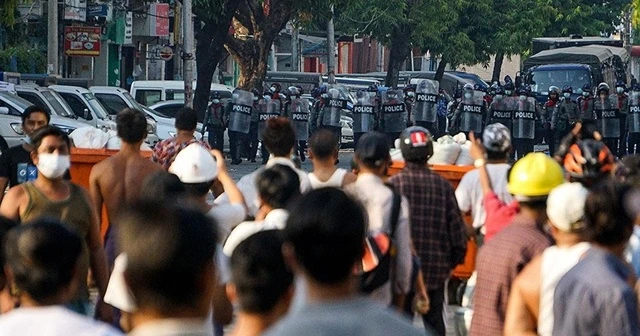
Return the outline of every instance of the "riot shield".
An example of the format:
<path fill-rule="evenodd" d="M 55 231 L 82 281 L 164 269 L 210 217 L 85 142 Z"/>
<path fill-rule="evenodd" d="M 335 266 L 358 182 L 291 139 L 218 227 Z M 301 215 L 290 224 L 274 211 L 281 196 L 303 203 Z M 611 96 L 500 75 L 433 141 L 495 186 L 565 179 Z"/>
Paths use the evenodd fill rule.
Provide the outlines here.
<path fill-rule="evenodd" d="M 341 114 L 343 109 L 347 109 L 348 103 L 347 97 L 348 91 L 342 90 L 341 91 L 342 87 L 338 86 L 329 86 L 327 92 L 329 96 L 326 101 L 323 108 L 323 117 L 321 121 L 322 126 L 328 126 L 339 127 L 341 126 L 340 121 Z"/>
<path fill-rule="evenodd" d="M 414 121 L 425 122 L 436 122 L 437 114 L 437 107 L 439 86 L 439 82 L 437 81 L 425 79 L 420 81 L 417 85 L 416 92 L 415 106 L 412 110 Z"/>
<path fill-rule="evenodd" d="M 594 106 L 594 111 L 596 115 L 596 124 L 599 131 L 603 138 L 616 138 L 620 137 L 620 114 L 617 95 L 613 94 L 608 97 L 609 98 L 603 100 L 599 98 L 596 99 Z"/>
<path fill-rule="evenodd" d="M 535 139 L 535 132 L 536 124 L 535 126 L 536 112 L 536 102 L 534 98 L 530 97 L 523 101 L 518 99 L 516 102 L 516 107 L 513 122 L 512 134 L 514 139 Z"/>
<path fill-rule="evenodd" d="M 280 100 L 268 99 L 270 100 L 261 100 L 258 105 L 259 109 L 258 135 L 259 140 L 262 141 L 263 139 L 263 133 L 266 128 L 266 123 L 268 119 L 275 118 L 280 116 Z"/>
<path fill-rule="evenodd" d="M 374 131 L 375 121 L 375 93 L 364 91 L 357 92 L 357 102 L 353 109 L 353 133 L 364 133 Z"/>
<path fill-rule="evenodd" d="M 507 127 L 510 131 L 513 126 L 513 119 L 517 106 L 518 98 L 514 97 L 505 97 L 500 100 L 493 100 L 491 107 L 491 114 L 489 117 L 489 124 L 500 123 Z"/>
<path fill-rule="evenodd" d="M 253 94 L 250 92 L 236 89 L 233 94 L 231 105 L 231 112 L 230 110 L 228 125 L 229 131 L 233 131 L 248 134 L 250 127 L 252 106 L 253 104 Z"/>
<path fill-rule="evenodd" d="M 296 136 L 296 140 L 300 141 L 304 141 L 308 140 L 309 132 L 309 114 L 310 110 L 309 101 L 304 98 L 297 98 L 292 101 L 290 106 L 291 110 L 291 119 L 292 125 L 295 131 Z"/>
<path fill-rule="evenodd" d="M 471 98 L 463 98 L 462 103 L 462 109 L 460 118 L 460 131 L 465 132 L 470 132 L 481 133 L 483 129 L 482 120 L 483 122 L 484 100 L 483 101 L 484 93 L 480 91 L 474 91 L 474 92 Z"/>
<path fill-rule="evenodd" d="M 629 107 L 628 124 L 630 133 L 640 133 L 640 93 L 634 93 L 633 91 L 629 98 Z"/>
<path fill-rule="evenodd" d="M 400 90 L 388 90 L 382 93 L 382 117 L 384 122 L 383 127 L 384 132 L 392 133 L 401 132 L 407 127 L 407 111 L 403 96 L 403 92 Z"/>

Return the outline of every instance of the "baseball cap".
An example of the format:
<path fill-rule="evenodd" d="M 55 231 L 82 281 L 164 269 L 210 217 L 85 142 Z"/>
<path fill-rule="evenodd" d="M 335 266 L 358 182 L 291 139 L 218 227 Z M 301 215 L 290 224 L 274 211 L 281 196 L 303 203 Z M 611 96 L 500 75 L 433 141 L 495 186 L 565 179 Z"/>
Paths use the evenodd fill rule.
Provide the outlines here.
<path fill-rule="evenodd" d="M 504 152 L 511 147 L 511 139 L 510 130 L 504 125 L 500 123 L 494 123 L 486 126 L 483 132 L 482 139 L 482 143 L 485 148 L 489 151 L 496 152 Z"/>
<path fill-rule="evenodd" d="M 569 233 L 577 231 L 583 228 L 581 221 L 584 215 L 584 209 L 588 191 L 581 183 L 573 182 L 575 183 L 565 183 L 553 189 L 550 193 L 547 199 L 547 215 L 551 224 L 561 231 Z"/>
<path fill-rule="evenodd" d="M 362 161 L 369 164 L 373 164 L 375 167 L 379 167 L 387 161 L 390 160 L 389 147 L 385 135 L 377 132 L 371 132 L 373 133 L 368 133 L 362 136 L 359 140 L 355 150 L 355 155 Z"/>
<path fill-rule="evenodd" d="M 186 183 L 202 183 L 214 180 L 217 176 L 217 166 L 215 160 L 211 154 L 206 148 L 199 144 L 193 143 L 180 151 L 176 156 L 174 161 L 168 171 L 178 176 L 181 182 Z"/>

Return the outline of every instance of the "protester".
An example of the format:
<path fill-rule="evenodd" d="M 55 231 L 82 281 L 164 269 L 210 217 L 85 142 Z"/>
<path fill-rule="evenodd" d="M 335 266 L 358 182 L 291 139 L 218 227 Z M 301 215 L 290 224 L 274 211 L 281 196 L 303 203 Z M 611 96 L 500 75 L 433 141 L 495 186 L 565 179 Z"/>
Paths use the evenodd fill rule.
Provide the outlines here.
<path fill-rule="evenodd" d="M 56 127 L 48 126 L 41 129 L 33 135 L 31 158 L 38 169 L 38 176 L 36 180 L 19 185 L 9 190 L 0 207 L 0 214 L 12 220 L 24 223 L 46 217 L 56 219 L 64 223 L 74 230 L 83 239 L 82 250 L 78 271 L 80 278 L 87 280 L 89 265 L 98 288 L 100 300 L 105 292 L 108 279 L 108 274 L 104 251 L 101 243 L 99 222 L 88 192 L 81 187 L 65 180 L 63 176 L 70 166 L 70 139 L 66 133 Z M 82 314 L 88 314 L 89 294 L 86 281 L 83 281 L 77 289 L 75 300 L 69 305 L 73 310 Z M 105 305 L 99 302 L 97 308 L 96 315 L 107 322 L 111 319 L 110 309 Z"/>
<path fill-rule="evenodd" d="M 309 173 L 308 177 L 311 184 L 312 189 L 318 189 L 324 187 L 342 187 L 356 181 L 356 176 L 352 173 L 344 169 L 335 167 L 337 162 L 339 153 L 339 147 L 334 138 L 334 134 L 330 131 L 326 129 L 320 129 L 313 134 L 309 140 L 309 157 L 313 164 L 313 172 Z"/>
<path fill-rule="evenodd" d="M 506 315 L 505 326 L 505 335 L 518 335 L 528 333 L 535 333 L 542 336 L 552 335 L 553 327 L 553 298 L 556 285 L 562 276 L 577 263 L 585 252 L 590 248 L 590 244 L 583 241 L 581 234 L 584 228 L 584 205 L 589 191 L 579 183 L 566 183 L 552 190 L 547 200 L 547 212 L 550 230 L 556 245 L 546 248 L 543 253 L 532 260 L 514 280 L 510 293 Z"/>
<path fill-rule="evenodd" d="M 502 201 L 504 203 L 511 203 L 512 197 L 507 190 L 507 178 L 508 172 L 511 167 L 508 163 L 512 149 L 511 142 L 511 131 L 504 125 L 497 123 L 486 126 L 483 132 L 482 145 L 484 148 L 486 158 L 478 159 L 477 164 L 481 167 L 483 163 L 490 180 L 491 188 L 490 192 L 485 194 L 485 189 L 477 187 L 481 185 L 480 178 L 480 171 L 482 167 L 473 170 L 465 174 L 461 180 L 456 190 L 455 194 L 460 210 L 464 213 L 470 213 L 473 219 L 473 227 L 479 237 L 483 237 L 485 230 L 486 213 L 484 207 L 484 198 L 488 197 Z"/>
<path fill-rule="evenodd" d="M 184 185 L 176 175 L 163 170 L 157 171 L 149 175 L 143 182 L 141 187 L 142 191 L 140 197 L 141 200 L 150 201 L 156 201 L 160 202 L 165 201 L 175 201 L 186 195 L 186 189 Z"/>
<path fill-rule="evenodd" d="M 122 252 L 127 255 L 127 264 L 124 273 L 125 284 L 129 288 L 137 306 L 137 310 L 131 316 L 132 331 L 129 335 L 138 336 L 145 335 L 208 335 L 206 319 L 210 312 L 214 290 L 216 269 L 214 261 L 217 240 L 214 223 L 200 211 L 168 203 L 140 203 L 123 214 L 119 221 L 119 240 Z"/>
<path fill-rule="evenodd" d="M 464 260 L 467 244 L 466 230 L 459 209 L 447 205 L 457 204 L 453 188 L 447 180 L 429 170 L 426 163 L 433 154 L 433 144 L 428 130 L 421 127 L 411 127 L 404 130 L 400 135 L 401 150 L 405 161 L 405 168 L 389 180 L 394 189 L 408 199 L 409 221 L 411 228 L 411 239 L 421 263 L 421 276 L 424 275 L 430 307 L 429 312 L 423 316 L 424 323 L 434 329 L 438 335 L 445 335 L 443 315 L 445 292 L 445 283 L 454 267 Z M 366 192 L 366 188 L 372 188 L 370 183 L 368 186 L 361 185 L 360 193 L 378 194 L 378 190 Z M 356 184 L 361 183 L 363 177 L 359 176 Z"/>
<path fill-rule="evenodd" d="M 194 135 L 197 127 L 197 113 L 191 107 L 185 107 L 178 110 L 176 114 L 175 121 L 176 132 L 174 136 L 164 140 L 156 144 L 153 150 L 152 161 L 159 163 L 167 171 L 173 162 L 176 156 L 180 151 L 193 143 L 197 143 L 209 149 L 209 144 L 203 141 L 197 140 Z"/>
<path fill-rule="evenodd" d="M 237 245 L 249 236 L 260 231 L 278 229 L 283 229 L 289 215 L 288 207 L 300 194 L 300 184 L 298 176 L 294 170 L 287 166 L 276 164 L 270 168 L 263 170 L 259 175 L 256 181 L 260 203 L 258 212 L 254 221 L 243 222 L 234 229 L 226 240 L 223 251 L 227 256 L 231 257 L 233 252 Z"/>
<path fill-rule="evenodd" d="M 39 219 L 11 230 L 7 235 L 3 252 L 8 281 L 7 286 L 13 289 L 19 299 L 20 307 L 6 314 L 0 315 L 0 335 L 26 335 L 121 335 L 121 333 L 104 324 L 66 309 L 64 305 L 75 300 L 77 288 L 82 287 L 86 277 L 79 277 L 83 250 L 83 240 L 64 224 L 50 219 Z"/>
<path fill-rule="evenodd" d="M 389 235 L 395 243 L 397 252 L 393 268 L 391 272 L 394 276 L 384 285 L 370 293 L 370 297 L 385 305 L 392 305 L 403 310 L 406 295 L 409 291 L 411 286 L 412 256 L 411 236 L 409 220 L 409 202 L 383 183 L 383 179 L 391 160 L 386 137 L 383 133 L 372 132 L 362 136 L 355 151 L 354 157 L 360 168 L 360 172 L 355 183 L 348 185 L 345 189 L 350 195 L 361 202 L 365 208 L 368 219 L 368 231 L 372 233 L 383 232 Z M 394 214 L 394 207 L 398 211 Z"/>
<path fill-rule="evenodd" d="M 288 266 L 309 285 L 308 302 L 301 310 L 291 313 L 264 335 L 268 336 L 307 335 L 359 336 L 364 335 L 424 335 L 403 318 L 391 312 L 384 306 L 376 304 L 365 298 L 358 297 L 356 290 L 356 280 L 352 272 L 363 256 L 363 241 L 365 237 L 366 218 L 361 207 L 343 192 L 333 188 L 324 188 L 312 191 L 302 197 L 292 212 L 284 231 L 284 239 L 283 254 Z"/>
<path fill-rule="evenodd" d="M 163 168 L 159 165 L 143 157 L 140 152 L 140 147 L 147 134 L 147 122 L 145 114 L 138 110 L 128 108 L 119 112 L 116 119 L 118 137 L 122 140 L 119 152 L 93 166 L 89 179 L 91 196 L 94 206 L 102 223 L 102 208 L 106 206 L 106 213 L 108 221 L 114 219 L 120 211 L 128 205 L 138 200 L 141 192 L 140 185 L 144 179 L 152 173 Z M 109 267 L 112 268 L 114 260 L 117 254 L 115 236 L 117 231 L 110 224 L 105 239 L 105 250 Z"/>
<path fill-rule="evenodd" d="M 610 181 L 592 187 L 585 203 L 585 229 L 584 236 L 593 246 L 580 260 L 557 284 L 554 295 L 553 312 L 554 318 L 553 335 L 640 335 L 640 323 L 638 319 L 638 301 L 633 289 L 635 279 L 632 270 L 624 260 L 623 254 L 633 230 L 634 222 L 637 214 L 633 214 L 624 206 L 628 202 L 637 203 L 638 199 L 627 199 L 634 195 L 630 186 Z"/>
<path fill-rule="evenodd" d="M 237 304 L 239 310 L 237 316 L 234 329 L 228 334 L 232 336 L 258 336 L 273 325 L 287 313 L 293 297 L 293 275 L 291 271 L 285 264 L 282 253 L 282 233 L 277 230 L 266 230 L 254 234 L 247 238 L 238 245 L 231 256 L 231 267 L 232 281 L 227 286 L 227 292 L 231 301 Z"/>
<path fill-rule="evenodd" d="M 568 151 L 564 157 L 563 165 L 568 176 L 569 181 L 582 183 L 587 189 L 610 175 L 613 170 L 615 163 L 614 157 L 605 144 L 599 141 L 592 139 L 586 139 L 582 140 L 578 140 L 570 146 Z"/>
<path fill-rule="evenodd" d="M 518 202 L 518 212 L 513 219 L 506 223 L 498 223 L 505 226 L 491 239 L 486 238 L 484 246 L 479 251 L 476 264 L 477 278 L 474 296 L 474 310 L 470 331 L 471 335 L 502 335 L 503 331 L 508 297 L 513 280 L 527 263 L 551 244 L 551 238 L 544 228 L 547 219 L 546 210 L 547 195 L 556 187 L 563 183 L 563 170 L 554 160 L 542 153 L 531 153 L 515 163 L 509 175 L 508 190 Z"/>
<path fill-rule="evenodd" d="M 306 172 L 296 168 L 291 158 L 294 149 L 295 137 L 294 131 L 289 121 L 285 118 L 278 117 L 267 120 L 266 124 L 266 128 L 263 134 L 263 145 L 267 147 L 272 156 L 268 161 L 265 166 L 241 178 L 237 184 L 243 195 L 248 209 L 248 215 L 255 218 L 259 211 L 260 200 L 258 198 L 256 183 L 257 177 L 264 169 L 269 168 L 277 164 L 288 166 L 293 169 L 298 175 L 300 183 L 300 191 L 305 192 L 310 189 L 310 183 Z M 225 193 L 216 200 L 216 204 L 229 203 L 229 196 Z"/>
<path fill-rule="evenodd" d="M 4 217 L 0 216 L 0 316 L 10 311 L 19 305 L 19 300 L 11 294 L 11 289 L 8 283 L 7 277 L 5 273 L 5 268 L 6 264 L 3 251 L 4 249 L 4 239 L 8 231 L 17 226 L 17 223 Z"/>
<path fill-rule="evenodd" d="M 2 151 L 0 158 L 0 190 L 3 191 L 0 195 L 0 203 L 2 201 L 7 184 L 10 188 L 22 183 L 35 180 L 37 177 L 37 169 L 31 160 L 30 154 L 33 149 L 32 138 L 36 131 L 48 125 L 50 121 L 50 114 L 43 108 L 36 106 L 30 106 L 24 110 L 21 116 L 22 120 L 21 128 L 26 136 L 21 144 Z"/>

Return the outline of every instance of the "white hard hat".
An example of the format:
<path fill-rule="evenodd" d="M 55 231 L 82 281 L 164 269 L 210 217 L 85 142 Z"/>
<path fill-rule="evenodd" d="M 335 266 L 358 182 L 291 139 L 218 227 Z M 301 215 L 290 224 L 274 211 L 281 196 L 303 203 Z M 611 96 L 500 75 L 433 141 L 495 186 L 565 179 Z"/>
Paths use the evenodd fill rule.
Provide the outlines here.
<path fill-rule="evenodd" d="M 206 148 L 199 144 L 194 143 L 185 148 L 178 153 L 168 171 L 178 176 L 181 182 L 186 183 L 202 183 L 214 180 L 217 176 L 217 165 L 211 153 Z"/>
<path fill-rule="evenodd" d="M 552 190 L 548 196 L 547 201 L 547 206 L 546 210 L 550 223 L 559 230 L 567 233 L 574 232 L 582 228 L 582 225 L 576 225 L 582 221 L 584 214 L 584 209 L 588 191 L 582 184 L 574 182 L 575 183 L 565 183 Z"/>

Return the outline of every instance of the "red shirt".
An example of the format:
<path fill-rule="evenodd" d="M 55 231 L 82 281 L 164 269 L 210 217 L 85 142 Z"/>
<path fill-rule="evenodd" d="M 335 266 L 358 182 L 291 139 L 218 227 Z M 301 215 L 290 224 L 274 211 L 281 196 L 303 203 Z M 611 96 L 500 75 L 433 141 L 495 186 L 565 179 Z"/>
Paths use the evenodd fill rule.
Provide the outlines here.
<path fill-rule="evenodd" d="M 494 192 L 489 192 L 484 199 L 484 206 L 486 214 L 485 227 L 485 235 L 484 240 L 486 244 L 492 237 L 510 224 L 515 216 L 519 213 L 519 203 L 515 200 L 507 204 L 500 200 Z"/>

